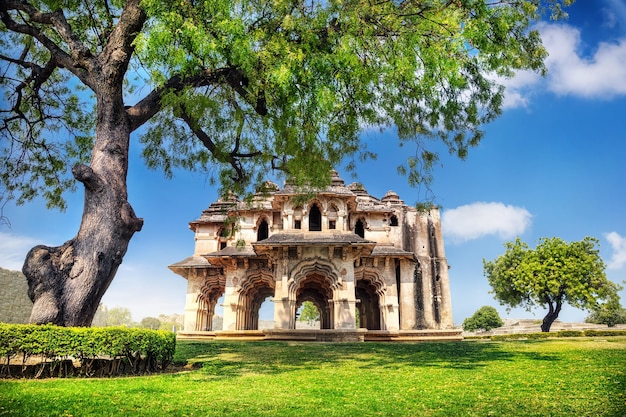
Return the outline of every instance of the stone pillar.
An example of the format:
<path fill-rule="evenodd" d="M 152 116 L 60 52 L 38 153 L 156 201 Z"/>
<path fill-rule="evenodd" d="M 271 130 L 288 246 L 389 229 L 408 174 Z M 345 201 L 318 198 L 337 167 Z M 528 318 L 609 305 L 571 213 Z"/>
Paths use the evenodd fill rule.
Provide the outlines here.
<path fill-rule="evenodd" d="M 381 330 L 395 331 L 399 330 L 399 316 L 398 291 L 395 274 L 395 262 L 389 258 L 385 258 L 384 276 L 384 280 L 387 284 L 387 289 L 386 294 L 383 300 L 380 300 L 381 318 Z"/>
<path fill-rule="evenodd" d="M 399 328 L 402 330 L 410 330 L 415 328 L 417 324 L 415 291 L 414 270 L 416 266 L 414 262 L 403 259 L 400 262 L 400 297 L 399 304 L 400 324 Z"/>
<path fill-rule="evenodd" d="M 199 312 L 198 310 L 200 306 L 198 302 L 198 295 L 200 294 L 200 290 L 202 286 L 203 277 L 198 277 L 195 271 L 190 273 L 187 277 L 188 282 L 187 287 L 184 317 L 184 329 L 187 331 L 192 331 L 196 330 L 197 317 Z"/>

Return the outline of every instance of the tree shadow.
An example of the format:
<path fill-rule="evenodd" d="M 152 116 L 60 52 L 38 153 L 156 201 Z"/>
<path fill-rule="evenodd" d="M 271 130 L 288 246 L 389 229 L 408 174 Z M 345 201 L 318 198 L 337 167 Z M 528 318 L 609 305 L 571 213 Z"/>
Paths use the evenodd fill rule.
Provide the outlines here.
<path fill-rule="evenodd" d="M 201 345 L 183 346 L 196 354 L 187 361 L 195 367 L 200 367 L 203 374 L 212 378 L 229 378 L 248 373 L 267 374 L 275 374 L 297 370 L 318 370 L 321 364 L 325 366 L 353 361 L 361 368 L 383 368 L 389 370 L 404 368 L 437 367 L 442 368 L 471 370 L 481 368 L 494 361 L 512 361 L 521 357 L 525 360 L 538 361 L 558 361 L 559 357 L 535 352 L 511 352 L 497 343 L 486 342 L 404 343 L 336 343 L 296 342 L 188 342 Z M 202 343 L 206 346 L 206 353 L 198 354 L 202 349 Z"/>

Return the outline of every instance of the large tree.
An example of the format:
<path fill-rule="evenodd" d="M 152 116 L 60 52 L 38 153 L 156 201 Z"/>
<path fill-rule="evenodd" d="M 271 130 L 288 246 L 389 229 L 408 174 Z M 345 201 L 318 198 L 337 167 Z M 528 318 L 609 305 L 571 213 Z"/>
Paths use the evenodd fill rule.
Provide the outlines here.
<path fill-rule="evenodd" d="M 603 301 L 619 299 L 618 292 L 622 287 L 606 278 L 605 266 L 597 248 L 598 240 L 587 236 L 582 240 L 568 243 L 559 238 L 542 238 L 534 250 L 518 238 L 513 242 L 505 242 L 506 252 L 493 261 L 483 260 L 484 272 L 492 288 L 496 299 L 503 305 L 514 307 L 525 307 L 528 311 L 537 306 L 546 307 L 548 311 L 541 325 L 542 332 L 549 332 L 552 323 L 557 319 L 562 307 L 566 303 L 577 308 L 593 310 Z"/>
<path fill-rule="evenodd" d="M 127 198 L 126 177 L 130 145 L 141 147 L 148 167 L 162 169 L 169 177 L 178 167 L 207 173 L 225 189 L 240 192 L 252 189 L 271 169 L 286 173 L 294 183 L 319 186 L 329 181 L 329 170 L 350 155 L 368 155 L 360 148 L 359 133 L 362 129 L 394 127 L 401 141 L 413 141 L 417 150 L 401 167 L 412 185 L 422 181 L 437 158 L 426 139 L 439 139 L 460 158 L 481 139 L 481 126 L 500 114 L 503 90 L 494 80 L 520 68 L 543 72 L 546 53 L 532 24 L 547 11 L 556 17 L 570 0 L 408 0 L 404 1 L 334 0 L 0 0 L 0 81 L 5 95 L 1 104 L 0 197 L 22 203 L 40 195 L 47 199 L 49 206 L 64 208 L 63 192 L 82 184 L 85 192 L 82 222 L 76 236 L 59 247 L 36 246 L 28 253 L 24 266 L 34 304 L 31 322 L 87 326 L 125 254 L 131 237 L 142 228 L 143 220 L 137 217 Z"/>

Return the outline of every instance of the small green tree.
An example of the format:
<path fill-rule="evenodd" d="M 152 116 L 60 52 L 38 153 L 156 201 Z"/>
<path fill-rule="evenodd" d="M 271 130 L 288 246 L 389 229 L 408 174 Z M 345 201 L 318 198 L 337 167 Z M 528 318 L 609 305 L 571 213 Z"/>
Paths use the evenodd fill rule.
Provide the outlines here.
<path fill-rule="evenodd" d="M 302 305 L 302 310 L 298 320 L 305 321 L 311 323 L 319 320 L 320 316 L 318 308 L 310 301 L 305 301 Z"/>
<path fill-rule="evenodd" d="M 131 327 L 133 323 L 132 322 L 132 317 L 131 313 L 129 309 L 124 307 L 115 307 L 108 310 L 106 322 L 106 326 L 124 326 Z"/>
<path fill-rule="evenodd" d="M 541 326 L 542 332 L 549 332 L 552 323 L 557 319 L 563 304 L 567 303 L 574 307 L 591 310 L 596 309 L 600 302 L 618 297 L 617 292 L 621 289 L 619 285 L 607 279 L 604 272 L 605 266 L 596 247 L 598 240 L 587 236 L 581 241 L 568 243 L 556 237 L 540 239 L 536 249 L 532 249 L 518 238 L 513 242 L 505 242 L 506 252 L 495 260 L 489 262 L 483 259 L 484 273 L 492 288 L 496 299 L 503 305 L 514 307 L 521 306 L 529 311 L 536 306 L 548 307 L 548 312 L 544 318 Z"/>
<path fill-rule="evenodd" d="M 502 326 L 503 322 L 495 308 L 491 306 L 484 306 L 479 309 L 470 317 L 465 319 L 463 323 L 463 329 L 466 331 L 471 331 L 482 330 L 487 331 Z"/>
<path fill-rule="evenodd" d="M 586 323 L 605 324 L 609 327 L 613 327 L 618 324 L 626 324 L 626 309 L 620 305 L 619 299 L 612 299 L 607 302 L 599 305 L 597 308 L 593 310 L 585 320 Z"/>
<path fill-rule="evenodd" d="M 141 320 L 141 327 L 150 329 L 155 330 L 156 330 L 160 329 L 161 323 L 162 322 L 158 319 L 153 317 L 146 317 Z"/>

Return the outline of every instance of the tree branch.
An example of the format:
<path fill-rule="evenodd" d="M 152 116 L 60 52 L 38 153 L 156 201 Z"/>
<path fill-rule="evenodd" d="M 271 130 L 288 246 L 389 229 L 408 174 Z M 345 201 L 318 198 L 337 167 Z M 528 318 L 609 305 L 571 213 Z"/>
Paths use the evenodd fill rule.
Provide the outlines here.
<path fill-rule="evenodd" d="M 162 109 L 161 99 L 167 92 L 180 92 L 187 87 L 200 87 L 218 84 L 224 84 L 228 85 L 248 102 L 251 98 L 249 93 L 246 89 L 248 82 L 246 77 L 239 69 L 232 67 L 224 67 L 226 68 L 210 69 L 204 70 L 201 74 L 185 77 L 178 75 L 171 77 L 164 85 L 153 90 L 144 98 L 132 107 L 127 108 L 127 114 L 131 122 L 131 132 L 144 124 Z M 257 97 L 256 103 L 251 103 L 258 114 L 263 115 L 267 114 L 266 102 L 264 95 Z"/>

